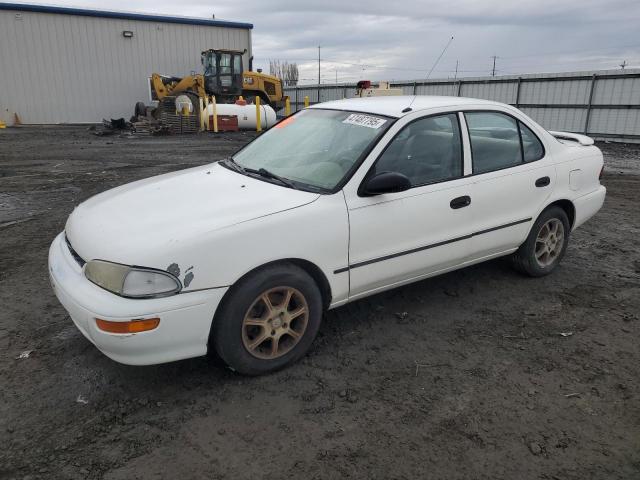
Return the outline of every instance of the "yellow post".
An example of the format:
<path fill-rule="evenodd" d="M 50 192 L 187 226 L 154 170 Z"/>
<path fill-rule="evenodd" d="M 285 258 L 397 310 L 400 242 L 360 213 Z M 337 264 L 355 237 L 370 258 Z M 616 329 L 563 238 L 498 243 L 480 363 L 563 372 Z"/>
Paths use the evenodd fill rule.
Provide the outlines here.
<path fill-rule="evenodd" d="M 255 99 L 256 111 L 256 129 L 257 133 L 262 131 L 261 118 L 261 112 L 260 97 L 256 95 Z"/>
<path fill-rule="evenodd" d="M 5 129 L 6 127 L 6 123 L 0 120 L 0 129 Z"/>
<path fill-rule="evenodd" d="M 308 108 L 309 106 L 309 96 L 305 96 L 304 99 L 304 104 L 305 108 Z"/>
<path fill-rule="evenodd" d="M 210 100 L 208 96 L 205 96 L 204 99 L 205 110 L 203 114 L 204 123 L 205 129 L 205 131 L 210 131 L 211 129 L 209 118 L 209 110 Z"/>
<path fill-rule="evenodd" d="M 290 98 L 287 96 L 285 100 L 285 116 L 287 117 L 291 115 L 291 109 L 290 102 Z"/>
<path fill-rule="evenodd" d="M 201 98 L 199 98 L 200 116 L 200 132 L 205 131 L 205 117 L 207 116 L 206 101 Z"/>
<path fill-rule="evenodd" d="M 217 106 L 215 96 L 211 96 L 213 111 L 213 132 L 218 133 L 217 112 Z"/>

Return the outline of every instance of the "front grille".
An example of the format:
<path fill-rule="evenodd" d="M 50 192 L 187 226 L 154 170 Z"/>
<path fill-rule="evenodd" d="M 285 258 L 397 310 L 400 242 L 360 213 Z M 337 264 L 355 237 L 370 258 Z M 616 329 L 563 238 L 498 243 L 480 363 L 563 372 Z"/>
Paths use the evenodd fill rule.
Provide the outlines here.
<path fill-rule="evenodd" d="M 73 248 L 65 233 L 65 240 L 68 248 L 71 254 L 80 267 L 84 266 L 86 262 L 78 254 Z"/>
<path fill-rule="evenodd" d="M 265 81 L 264 84 L 264 88 L 266 92 L 269 96 L 272 96 L 276 94 L 276 89 L 275 84 L 271 82 Z"/>

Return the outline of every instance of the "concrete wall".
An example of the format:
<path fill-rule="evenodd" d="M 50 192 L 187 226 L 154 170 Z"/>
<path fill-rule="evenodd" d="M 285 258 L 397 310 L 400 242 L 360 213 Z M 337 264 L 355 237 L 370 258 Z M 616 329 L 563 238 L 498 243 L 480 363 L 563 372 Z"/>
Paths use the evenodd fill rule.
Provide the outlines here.
<path fill-rule="evenodd" d="M 123 18 L 107 18 L 95 15 L 57 13 L 68 9 L 56 9 L 56 13 L 8 8 L 7 4 L 0 4 L 0 119 L 12 125 L 16 113 L 24 124 L 97 122 L 104 118 L 129 118 L 137 101 L 149 102 L 148 78 L 152 72 L 180 76 L 196 72 L 201 73 L 200 52 L 207 48 L 248 49 L 244 61 L 247 69 L 251 53 L 251 25 L 202 20 L 201 24 L 179 23 L 181 19 L 172 18 L 166 22 L 160 17 L 125 14 Z M 133 32 L 133 38 L 122 37 L 124 30 Z"/>
<path fill-rule="evenodd" d="M 494 100 L 516 106 L 547 129 L 583 133 L 598 139 L 633 142 L 640 142 L 640 69 L 549 74 L 532 74 L 517 76 L 483 77 L 452 79 L 391 82 L 393 88 L 402 88 L 405 94 L 461 96 Z M 292 98 L 292 109 L 296 110 L 296 97 L 298 101 L 297 108 L 303 108 L 304 95 L 308 95 L 311 102 L 324 101 L 354 97 L 356 84 L 333 85 L 288 87 L 284 92 Z"/>

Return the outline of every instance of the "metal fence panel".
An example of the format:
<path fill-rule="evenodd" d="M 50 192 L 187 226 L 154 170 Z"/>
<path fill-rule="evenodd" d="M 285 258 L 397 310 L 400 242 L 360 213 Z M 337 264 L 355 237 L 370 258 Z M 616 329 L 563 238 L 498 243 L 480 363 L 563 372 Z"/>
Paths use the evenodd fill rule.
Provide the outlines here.
<path fill-rule="evenodd" d="M 589 129 L 595 131 L 605 134 L 612 135 L 635 135 L 640 129 L 640 109 L 618 109 L 614 110 L 608 109 L 597 109 L 592 112 L 589 124 Z"/>
<path fill-rule="evenodd" d="M 552 130 L 575 132 L 582 132 L 586 119 L 586 110 L 575 108 L 537 108 L 523 107 L 522 111 L 529 116 L 535 121 L 547 129 Z"/>
<path fill-rule="evenodd" d="M 520 103 L 525 104 L 587 104 L 591 80 L 576 80 L 574 81 L 527 81 L 522 83 L 520 95 Z"/>
<path fill-rule="evenodd" d="M 516 97 L 517 81 L 512 82 L 496 83 L 492 82 L 482 83 L 463 84 L 460 95 L 465 97 L 476 98 L 498 101 L 504 103 L 515 103 Z"/>
<path fill-rule="evenodd" d="M 640 104 L 640 81 L 636 78 L 613 78 L 615 79 L 598 80 L 594 93 L 593 101 L 597 104 Z"/>
<path fill-rule="evenodd" d="M 582 72 L 573 72 L 554 74 L 530 74 L 518 76 L 479 77 L 456 79 L 424 80 L 391 82 L 391 88 L 401 88 L 404 94 L 461 96 L 499 101 L 517 106 L 546 129 L 585 133 L 597 139 L 640 142 L 640 69 Z M 355 97 L 355 83 L 334 85 L 312 85 L 286 88 L 284 92 L 292 98 L 292 105 L 302 108 L 305 94 L 309 96 L 310 103 L 317 103 L 319 90 L 321 101 Z"/>
<path fill-rule="evenodd" d="M 456 85 L 452 84 L 432 84 L 430 85 L 416 85 L 416 95 L 429 95 L 452 96 L 457 96 L 457 89 Z"/>

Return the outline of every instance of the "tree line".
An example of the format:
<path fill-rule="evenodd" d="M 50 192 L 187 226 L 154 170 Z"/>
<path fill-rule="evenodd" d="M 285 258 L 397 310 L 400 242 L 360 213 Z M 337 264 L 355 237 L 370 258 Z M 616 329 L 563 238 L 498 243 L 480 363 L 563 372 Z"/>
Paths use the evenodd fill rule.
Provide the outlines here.
<path fill-rule="evenodd" d="M 286 61 L 274 60 L 270 60 L 270 74 L 279 78 L 283 81 L 283 86 L 296 86 L 299 79 L 299 72 L 297 62 L 290 63 Z"/>

